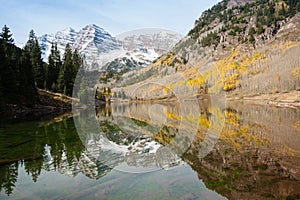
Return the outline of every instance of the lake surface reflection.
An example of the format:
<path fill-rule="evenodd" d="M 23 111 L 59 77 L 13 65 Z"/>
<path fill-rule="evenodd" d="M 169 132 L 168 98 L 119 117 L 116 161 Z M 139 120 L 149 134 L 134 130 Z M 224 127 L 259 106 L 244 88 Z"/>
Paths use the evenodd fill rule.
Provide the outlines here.
<path fill-rule="evenodd" d="M 93 110 L 84 110 L 70 118 L 59 118 L 46 122 L 31 122 L 12 124 L 2 124 L 0 128 L 0 199 L 137 199 L 295 199 L 300 199 L 300 110 L 288 108 L 279 108 L 246 103 L 228 102 L 226 106 L 216 106 L 207 101 L 196 102 L 189 101 L 185 102 L 164 104 L 160 103 L 143 104 L 139 103 L 103 105 Z"/>

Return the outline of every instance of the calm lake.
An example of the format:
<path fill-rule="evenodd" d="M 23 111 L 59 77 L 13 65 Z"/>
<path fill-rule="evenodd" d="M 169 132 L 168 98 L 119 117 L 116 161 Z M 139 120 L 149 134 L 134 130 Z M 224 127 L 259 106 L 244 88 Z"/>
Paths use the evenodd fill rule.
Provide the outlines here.
<path fill-rule="evenodd" d="M 70 118 L 56 118 L 50 121 L 41 121 L 6 124 L 0 124 L 0 199 L 164 199 L 300 199 L 300 110 L 292 108 L 278 108 L 267 105 L 259 105 L 243 102 L 228 102 L 223 107 L 207 102 L 188 102 L 162 104 L 158 103 L 146 104 L 137 103 L 104 105 L 98 108 L 77 112 Z"/>

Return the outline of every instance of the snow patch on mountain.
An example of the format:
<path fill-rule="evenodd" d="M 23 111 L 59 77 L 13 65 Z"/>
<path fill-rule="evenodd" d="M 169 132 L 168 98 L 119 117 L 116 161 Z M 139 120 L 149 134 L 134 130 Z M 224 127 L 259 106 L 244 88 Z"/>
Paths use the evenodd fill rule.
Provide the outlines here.
<path fill-rule="evenodd" d="M 100 27 L 94 24 L 85 26 L 78 33 L 72 28 L 69 27 L 61 31 L 59 31 L 55 34 L 46 34 L 38 38 L 41 50 L 42 50 L 42 56 L 43 60 L 47 62 L 48 58 L 50 54 L 51 48 L 52 43 L 57 43 L 57 44 L 62 56 L 64 54 L 65 46 L 70 43 L 71 48 L 78 50 L 80 54 L 84 56 L 86 61 L 88 65 L 92 65 L 94 63 L 98 63 L 100 55 L 107 53 L 113 50 L 121 50 L 121 43 L 111 36 L 110 34 Z"/>
<path fill-rule="evenodd" d="M 160 56 L 163 53 L 168 51 L 181 39 L 181 35 L 174 32 L 158 29 L 145 29 L 124 33 L 114 37 L 102 28 L 94 24 L 91 24 L 86 26 L 77 32 L 77 31 L 70 27 L 57 32 L 56 34 L 45 34 L 38 38 L 42 54 L 42 58 L 46 63 L 50 54 L 52 43 L 56 43 L 61 54 L 63 57 L 65 46 L 69 43 L 72 49 L 77 49 L 84 58 L 87 70 L 92 71 L 100 71 L 105 70 L 104 66 L 108 63 L 119 58 L 124 58 L 140 63 L 140 67 L 144 67 Z"/>

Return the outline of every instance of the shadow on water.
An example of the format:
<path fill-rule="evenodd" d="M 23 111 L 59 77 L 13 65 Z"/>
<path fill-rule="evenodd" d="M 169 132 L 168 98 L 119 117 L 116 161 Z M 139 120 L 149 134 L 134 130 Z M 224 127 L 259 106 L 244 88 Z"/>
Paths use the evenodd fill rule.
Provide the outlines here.
<path fill-rule="evenodd" d="M 96 109 L 96 116 L 84 110 L 79 115 L 51 123 L 41 122 L 30 122 L 15 124 L 4 124 L 0 126 L 0 192 L 0 197 L 9 198 L 4 193 L 14 198 L 22 197 L 26 182 L 28 189 L 34 190 L 35 186 L 26 181 L 28 176 L 45 190 L 39 197 L 61 198 L 66 197 L 73 199 L 87 197 L 94 198 L 98 197 L 115 199 L 126 196 L 130 199 L 139 199 L 144 192 L 152 198 L 178 199 L 196 199 L 223 198 L 210 190 L 212 190 L 229 199 L 277 199 L 281 198 L 292 199 L 300 198 L 300 133 L 300 111 L 295 109 L 277 108 L 239 103 L 229 103 L 226 108 L 211 105 L 209 101 L 165 104 L 161 103 L 138 103 L 102 105 Z M 100 132 L 89 129 L 91 121 L 96 119 Z M 79 122 L 84 131 L 77 131 L 73 120 Z M 63 191 L 60 186 L 54 184 L 58 180 L 65 184 Z"/>

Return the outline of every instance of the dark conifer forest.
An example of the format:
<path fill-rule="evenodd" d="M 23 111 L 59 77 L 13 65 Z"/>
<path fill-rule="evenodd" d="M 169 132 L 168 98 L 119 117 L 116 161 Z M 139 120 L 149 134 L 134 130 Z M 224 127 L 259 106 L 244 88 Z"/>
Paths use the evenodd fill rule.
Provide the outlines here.
<path fill-rule="evenodd" d="M 72 50 L 69 45 L 66 46 L 66 50 L 62 58 L 57 46 L 57 44 L 53 43 L 51 49 L 51 53 L 48 59 L 48 63 L 45 63 L 42 59 L 40 46 L 33 30 L 30 31 L 28 40 L 22 49 L 18 47 L 14 44 L 13 35 L 8 26 L 4 25 L 0 34 L 0 105 L 1 111 L 5 110 L 7 104 L 11 104 L 31 106 L 38 102 L 38 97 L 37 88 L 55 92 L 58 92 L 71 97 L 75 79 L 79 68 L 82 64 L 82 60 L 77 50 Z"/>

